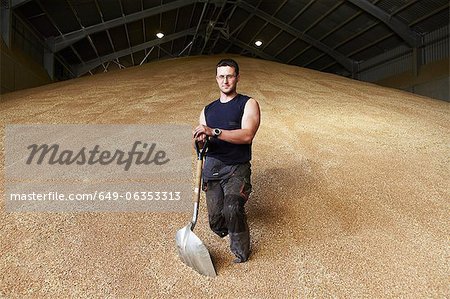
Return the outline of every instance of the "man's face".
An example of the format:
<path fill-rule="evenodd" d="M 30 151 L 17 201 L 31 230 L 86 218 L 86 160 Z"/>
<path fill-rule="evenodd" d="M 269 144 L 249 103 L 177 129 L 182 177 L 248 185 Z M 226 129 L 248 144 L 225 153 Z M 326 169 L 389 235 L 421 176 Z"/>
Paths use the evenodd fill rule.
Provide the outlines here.
<path fill-rule="evenodd" d="M 217 70 L 216 79 L 220 90 L 225 94 L 230 94 L 236 91 L 236 87 L 237 83 L 239 80 L 239 74 L 237 77 L 236 75 L 234 67 L 224 66 L 222 66 L 217 68 Z"/>

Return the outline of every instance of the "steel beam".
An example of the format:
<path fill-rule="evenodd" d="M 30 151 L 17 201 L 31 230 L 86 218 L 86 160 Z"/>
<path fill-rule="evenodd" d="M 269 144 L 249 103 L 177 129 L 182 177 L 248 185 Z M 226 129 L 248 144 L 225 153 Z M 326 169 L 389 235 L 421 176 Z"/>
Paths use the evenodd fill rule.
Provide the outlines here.
<path fill-rule="evenodd" d="M 204 4 L 200 18 L 197 25 L 195 33 L 193 37 L 191 45 L 188 52 L 188 56 L 192 55 L 191 54 L 192 49 L 194 45 L 196 39 L 199 33 L 199 29 L 201 24 L 203 20 L 203 17 L 205 13 L 208 4 L 208 0 L 204 3 Z"/>
<path fill-rule="evenodd" d="M 228 15 L 224 23 L 223 22 L 223 27 L 227 29 L 225 38 L 226 37 L 227 38 L 230 36 L 229 31 L 229 22 L 238 6 L 234 5 L 233 4 L 231 12 Z M 220 31 L 217 35 L 211 48 L 210 49 L 209 53 L 210 55 L 213 54 L 214 49 L 217 43 L 220 39 L 221 35 L 223 35 L 222 31 Z"/>
<path fill-rule="evenodd" d="M 44 51 L 44 56 L 43 63 L 44 67 L 48 74 L 51 79 L 53 80 L 55 79 L 54 74 L 54 53 L 51 52 L 46 49 Z"/>
<path fill-rule="evenodd" d="M 331 34 L 335 32 L 343 27 L 360 15 L 364 12 L 360 11 L 355 14 L 343 22 L 336 26 L 330 31 L 320 38 L 319 41 L 321 41 L 327 37 Z M 287 62 L 288 64 L 290 63 L 305 52 L 311 48 L 311 45 L 310 45 L 300 52 L 298 53 Z M 317 59 L 323 56 L 325 54 L 321 54 Z M 376 0 L 374 3 L 378 2 L 380 0 Z"/>
<path fill-rule="evenodd" d="M 70 0 L 66 0 L 67 5 L 68 5 L 78 22 L 81 28 L 85 28 L 85 27 L 82 23 L 80 18 L 79 17 L 77 12 L 74 7 L 73 7 L 69 1 Z M 97 57 L 99 57 L 99 55 L 96 47 L 89 34 L 88 36 L 87 34 L 87 38 L 91 46 Z M 103 65 L 104 69 L 106 69 L 105 65 Z"/>
<path fill-rule="evenodd" d="M 178 8 L 177 11 L 177 12 L 175 20 L 174 30 L 176 31 L 178 26 L 179 10 Z M 173 49 L 174 41 L 172 41 L 171 44 L 171 48 L 170 52 L 173 53 Z"/>
<path fill-rule="evenodd" d="M 128 28 L 126 24 L 124 24 L 125 30 L 126 35 L 129 47 L 130 48 L 131 48 L 131 44 L 129 36 Z M 123 17 L 125 16 L 122 3 L 122 0 L 118 0 L 122 16 Z M 133 67 L 135 64 L 133 55 L 131 52 L 131 57 Z"/>
<path fill-rule="evenodd" d="M 195 12 L 197 6 L 198 5 L 194 4 L 189 21 L 188 26 L 191 26 L 192 22 Z M 177 55 L 180 56 L 181 56 L 183 52 L 189 48 L 193 42 L 191 40 L 186 47 Z M 184 46 L 186 43 L 186 41 L 188 37 L 187 35 L 184 39 L 183 44 Z"/>
<path fill-rule="evenodd" d="M 238 46 L 262 58 L 268 60 L 272 61 L 281 62 L 281 61 L 274 57 L 251 46 L 250 46 L 244 42 L 230 36 L 228 40 L 229 41 Z"/>
<path fill-rule="evenodd" d="M 32 1 L 30 0 L 11 0 L 11 8 L 13 8 L 13 9 L 27 3 L 28 2 Z"/>
<path fill-rule="evenodd" d="M 94 0 L 96 7 L 102 22 L 104 22 L 104 19 L 103 14 L 97 0 Z M 106 33 L 110 44 L 113 51 L 116 52 L 115 47 L 110 34 L 109 30 L 106 30 Z"/>
<path fill-rule="evenodd" d="M 267 20 L 264 25 L 260 27 L 260 28 L 250 40 L 249 45 L 255 42 L 255 40 L 260 33 L 264 30 L 269 23 Z M 284 6 L 288 1 L 286 0 L 284 0 L 277 8 L 273 14 L 271 15 L 274 16 L 275 16 Z M 279 35 L 281 31 L 279 31 L 271 40 L 268 44 L 267 41 L 263 41 L 263 47 L 259 49 L 262 51 L 263 51 L 272 40 L 276 38 L 275 37 Z M 258 5 L 259 6 L 261 2 L 259 2 Z M 241 53 L 242 55 L 242 50 Z"/>
<path fill-rule="evenodd" d="M 142 61 L 141 61 L 139 65 L 141 65 L 145 62 L 147 58 L 151 53 L 153 51 L 154 47 L 153 47 L 148 51 L 150 52 L 147 52 L 145 56 Z"/>
<path fill-rule="evenodd" d="M 155 39 L 130 48 L 125 49 L 106 55 L 99 57 L 99 58 L 88 61 L 84 64 L 80 64 L 74 67 L 77 77 L 81 76 L 90 70 L 106 62 L 125 56 L 130 55 L 133 53 L 155 46 L 183 37 L 187 35 L 195 35 L 195 28 L 191 28 L 186 30 L 175 33 L 164 37 L 160 39 Z"/>
<path fill-rule="evenodd" d="M 54 79 L 54 61 L 53 61 L 55 56 L 53 51 L 48 51 L 46 48 L 44 55 L 44 66 L 52 80 Z M 41 3 L 41 2 L 37 0 L 36 2 L 40 8 L 46 15 L 51 24 L 53 25 L 60 35 L 62 35 L 62 33 L 56 23 Z M 73 50 L 75 52 L 76 52 L 74 48 Z"/>
<path fill-rule="evenodd" d="M 207 25 L 208 30 L 207 28 L 206 36 L 204 42 L 204 44 L 201 50 L 200 55 L 202 55 L 210 38 L 212 33 L 215 28 L 218 21 L 220 17 L 227 2 L 225 0 L 222 4 L 218 14 L 217 13 L 216 19 Z M 209 26 L 211 27 L 208 27 Z"/>
<path fill-rule="evenodd" d="M 29 21 L 16 11 L 11 11 L 14 15 L 14 17 L 18 19 L 25 27 L 36 39 L 44 49 L 44 51 L 50 52 L 50 50 L 46 48 L 47 46 L 44 40 L 42 40 L 42 36 L 36 32 L 36 29 L 31 25 Z M 64 58 L 57 56 L 59 55 L 54 55 L 54 58 L 59 61 L 60 64 L 74 77 L 75 77 L 74 71 L 64 59 Z"/>
<path fill-rule="evenodd" d="M 380 8 L 370 2 L 366 0 L 347 0 L 356 6 L 375 17 L 384 23 L 392 30 L 400 36 L 409 46 L 413 48 L 421 46 L 421 38 L 419 34 L 409 28 L 409 26 Z"/>
<path fill-rule="evenodd" d="M 312 0 L 307 4 L 289 21 L 288 25 L 290 25 L 312 5 L 316 0 Z M 279 30 L 269 41 L 265 42 L 261 50 L 264 51 L 266 47 L 270 45 L 283 31 L 284 30 Z M 275 16 L 278 11 L 277 9 L 277 11 L 271 16 Z M 266 21 L 265 25 L 266 27 L 269 22 Z M 281 8 L 280 6 L 279 9 Z"/>
<path fill-rule="evenodd" d="M 282 29 L 288 33 L 310 44 L 325 53 L 332 57 L 337 61 L 349 71 L 352 72 L 356 64 L 356 62 L 342 54 L 336 51 L 319 41 L 314 39 L 308 35 L 295 28 L 268 14 L 247 3 L 243 2 L 238 2 L 237 5 L 242 8 L 250 12 L 254 12 L 257 16 L 263 19 L 268 21 L 274 25 Z"/>
<path fill-rule="evenodd" d="M 253 18 L 254 14 L 255 13 L 250 12 L 250 13 L 245 20 L 230 33 L 229 36 L 239 36 L 240 33 L 247 24 L 250 19 Z M 231 43 L 229 43 L 227 47 L 223 52 L 225 53 L 229 52 L 227 51 L 234 45 Z M 258 8 L 262 1 L 263 0 L 259 0 L 257 6 Z M 235 6 L 236 7 L 237 7 L 236 3 Z M 242 54 L 242 51 L 241 52 Z"/>
<path fill-rule="evenodd" d="M 0 10 L 1 10 L 0 14 L 1 18 L 0 22 L 1 30 L 1 35 L 3 40 L 8 48 L 12 47 L 11 46 L 11 22 L 12 18 L 11 17 L 12 13 L 12 9 L 6 4 L 0 4 Z"/>
<path fill-rule="evenodd" d="M 104 22 L 71 32 L 55 38 L 48 39 L 48 46 L 53 52 L 57 52 L 67 47 L 91 34 L 102 31 L 146 18 L 155 15 L 189 5 L 198 1 L 194 0 L 177 0 L 172 2 L 124 16 Z"/>

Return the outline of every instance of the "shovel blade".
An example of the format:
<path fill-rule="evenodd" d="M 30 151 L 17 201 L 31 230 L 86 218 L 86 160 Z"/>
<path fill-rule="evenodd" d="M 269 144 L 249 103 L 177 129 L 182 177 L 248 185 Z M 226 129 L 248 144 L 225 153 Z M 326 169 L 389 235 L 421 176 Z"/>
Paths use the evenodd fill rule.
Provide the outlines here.
<path fill-rule="evenodd" d="M 176 232 L 176 241 L 179 254 L 182 261 L 187 265 L 191 267 L 198 272 L 203 275 L 211 277 L 216 277 L 216 272 L 208 250 L 201 240 L 192 232 L 191 227 L 192 223 L 191 223 Z"/>

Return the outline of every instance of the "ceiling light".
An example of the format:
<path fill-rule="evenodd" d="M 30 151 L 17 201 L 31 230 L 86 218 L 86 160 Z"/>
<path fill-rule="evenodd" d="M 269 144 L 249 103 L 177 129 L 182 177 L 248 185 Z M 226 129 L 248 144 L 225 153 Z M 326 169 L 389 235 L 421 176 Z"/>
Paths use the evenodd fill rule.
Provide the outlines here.
<path fill-rule="evenodd" d="M 156 35 L 159 39 L 160 37 L 160 39 L 164 37 L 164 34 L 162 32 L 158 32 Z"/>
<path fill-rule="evenodd" d="M 255 40 L 255 44 L 258 48 L 259 47 L 264 43 L 262 41 L 258 40 L 256 42 Z"/>

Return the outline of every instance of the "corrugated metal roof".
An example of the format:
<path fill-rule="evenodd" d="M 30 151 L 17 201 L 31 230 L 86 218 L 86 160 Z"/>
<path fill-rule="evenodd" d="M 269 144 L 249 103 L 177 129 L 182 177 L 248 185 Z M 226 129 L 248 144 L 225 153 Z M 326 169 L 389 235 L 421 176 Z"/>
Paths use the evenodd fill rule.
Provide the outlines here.
<path fill-rule="evenodd" d="M 49 49 L 59 46 L 55 54 L 59 61 L 66 61 L 66 67 L 77 76 L 89 69 L 80 65 L 86 64 L 101 71 L 112 53 L 122 50 L 122 56 L 115 58 L 113 62 L 127 66 L 139 64 L 149 52 L 146 61 L 169 58 L 184 55 L 215 54 L 225 52 L 256 56 L 334 73 L 350 75 L 353 71 L 351 65 L 368 60 L 387 51 L 402 46 L 412 47 L 406 36 L 422 36 L 437 29 L 449 25 L 449 4 L 447 0 L 345 0 L 272 0 L 245 0 L 237 1 L 215 0 L 92 0 L 25 0 L 22 5 L 13 8 L 14 16 L 24 21 L 40 36 Z M 154 35 L 159 31 L 165 32 L 166 38 L 159 41 Z M 259 48 L 253 44 L 257 38 L 265 43 Z M 393 24 L 404 24 L 400 31 Z M 131 18 L 138 13 L 138 19 Z M 388 20 L 382 19 L 381 14 Z"/>

